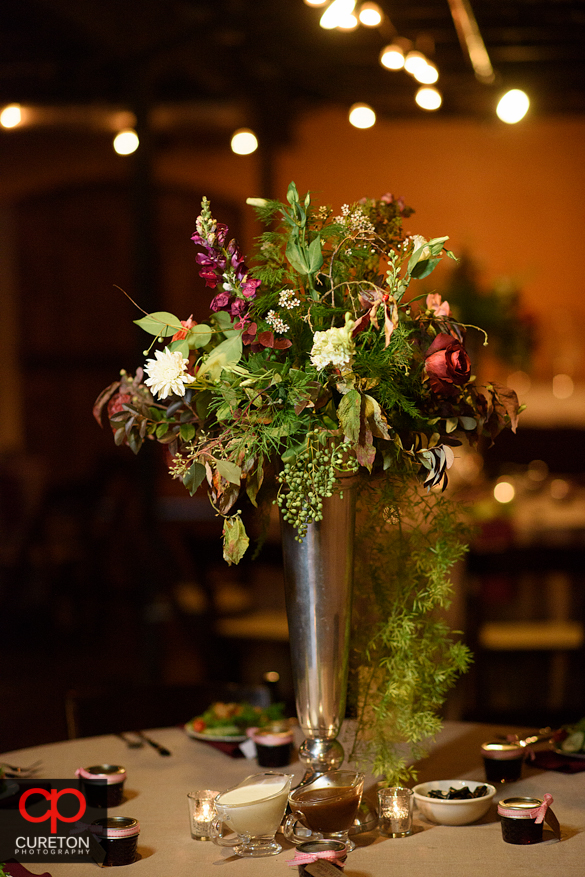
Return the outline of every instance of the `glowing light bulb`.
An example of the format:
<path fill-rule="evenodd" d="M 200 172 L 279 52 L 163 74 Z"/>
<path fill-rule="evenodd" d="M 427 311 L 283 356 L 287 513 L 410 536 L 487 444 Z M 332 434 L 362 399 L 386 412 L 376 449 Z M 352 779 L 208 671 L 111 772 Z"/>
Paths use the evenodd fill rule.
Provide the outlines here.
<path fill-rule="evenodd" d="M 530 102 L 526 93 L 518 89 L 512 89 L 505 94 L 500 100 L 496 109 L 497 116 L 503 121 L 509 124 L 514 124 L 521 120 L 526 114 L 528 110 Z"/>
<path fill-rule="evenodd" d="M 442 97 L 439 91 L 432 87 L 425 86 L 418 90 L 415 96 L 416 103 L 423 109 L 431 111 L 438 109 L 442 103 Z"/>
<path fill-rule="evenodd" d="M 304 0 L 305 4 L 312 7 L 319 7 L 324 5 L 329 1 L 327 0 Z"/>
<path fill-rule="evenodd" d="M 12 128 L 19 125 L 22 119 L 20 104 L 15 103 L 5 107 L 0 114 L 0 124 L 5 128 Z"/>
<path fill-rule="evenodd" d="M 352 12 L 348 15 L 340 19 L 337 25 L 337 29 L 345 31 L 350 31 L 356 29 L 359 23 L 358 19 Z"/>
<path fill-rule="evenodd" d="M 404 67 L 407 72 L 414 76 L 417 70 L 425 67 L 429 64 L 426 58 L 421 52 L 415 50 L 411 50 L 406 55 L 404 63 Z"/>
<path fill-rule="evenodd" d="M 499 481 L 494 488 L 493 495 L 497 502 L 504 504 L 511 502 L 515 496 L 515 488 L 510 482 L 504 481 Z"/>
<path fill-rule="evenodd" d="M 362 103 L 356 103 L 350 108 L 349 115 L 349 120 L 352 125 L 357 128 L 366 129 L 372 127 L 376 121 L 376 115 L 374 111 L 369 105 Z"/>
<path fill-rule="evenodd" d="M 530 390 L 532 382 L 529 375 L 523 371 L 516 371 L 509 375 L 506 382 L 508 387 L 514 390 L 519 395 L 524 395 Z"/>
<path fill-rule="evenodd" d="M 431 85 L 438 81 L 439 75 L 438 70 L 435 65 L 429 62 L 425 66 L 417 65 L 413 74 L 414 78 L 421 84 Z"/>
<path fill-rule="evenodd" d="M 320 26 L 325 29 L 332 29 L 336 28 L 353 13 L 356 4 L 356 0 L 333 0 L 333 2 L 324 12 L 320 20 Z"/>
<path fill-rule="evenodd" d="M 557 374 L 553 377 L 552 384 L 552 392 L 556 399 L 564 399 L 568 398 L 573 394 L 574 388 L 574 384 L 572 378 L 566 374 Z"/>
<path fill-rule="evenodd" d="M 126 129 L 119 132 L 114 139 L 113 144 L 115 152 L 120 155 L 128 155 L 135 152 L 139 145 L 139 137 L 133 129 Z"/>
<path fill-rule="evenodd" d="M 233 135 L 231 141 L 231 149 L 235 154 L 244 155 L 253 153 L 258 147 L 258 140 L 254 132 L 249 129 L 243 128 L 237 130 Z"/>
<path fill-rule="evenodd" d="M 403 68 L 405 61 L 403 49 L 398 44 L 392 44 L 385 47 L 380 54 L 379 59 L 381 65 L 386 68 L 392 70 L 399 70 Z"/>
<path fill-rule="evenodd" d="M 360 23 L 367 27 L 376 27 L 381 24 L 383 17 L 380 7 L 375 2 L 364 2 L 359 9 L 359 19 Z"/>

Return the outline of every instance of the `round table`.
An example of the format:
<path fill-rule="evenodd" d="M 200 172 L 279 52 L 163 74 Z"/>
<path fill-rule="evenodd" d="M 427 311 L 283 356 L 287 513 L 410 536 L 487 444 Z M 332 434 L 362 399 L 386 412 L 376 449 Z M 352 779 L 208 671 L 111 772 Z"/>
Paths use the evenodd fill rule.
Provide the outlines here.
<path fill-rule="evenodd" d="M 212 843 L 191 840 L 188 821 L 187 792 L 197 789 L 227 789 L 248 775 L 262 771 L 254 760 L 232 758 L 207 744 L 188 737 L 180 727 L 150 730 L 149 735 L 173 753 L 165 758 L 148 745 L 130 750 L 120 738 L 110 735 L 62 742 L 6 753 L 0 760 L 25 765 L 42 758 L 42 778 L 73 778 L 77 768 L 100 763 L 123 764 L 128 772 L 123 803 L 108 813 L 137 818 L 141 826 L 138 848 L 140 858 L 124 872 L 135 877 L 209 877 L 234 873 L 238 877 L 255 877 L 296 874 L 287 864 L 295 850 L 279 835 L 284 848 L 278 856 L 261 859 L 240 859 Z M 415 813 L 415 830 L 411 836 L 398 839 L 383 838 L 375 832 L 356 836 L 357 848 L 349 855 L 345 869 L 346 877 L 414 877 L 421 874 L 436 877 L 527 877 L 536 873 L 554 877 L 583 877 L 585 867 L 585 773 L 568 774 L 525 767 L 521 781 L 498 789 L 495 800 L 514 795 L 542 797 L 548 791 L 554 798 L 553 808 L 562 826 L 561 843 L 546 831 L 544 843 L 529 847 L 504 844 L 495 805 L 479 823 L 457 827 L 432 825 Z M 448 721 L 434 743 L 428 757 L 418 763 L 418 781 L 459 778 L 484 780 L 479 748 L 480 743 L 510 729 Z M 21 862 L 33 873 L 51 872 L 52 877 L 91 877 L 98 865 L 51 862 L 49 856 L 44 863 Z M 285 770 L 300 779 L 304 771 L 297 760 Z M 375 802 L 375 780 L 369 776 L 365 796 Z M 217 871 L 220 864 L 228 870 Z"/>

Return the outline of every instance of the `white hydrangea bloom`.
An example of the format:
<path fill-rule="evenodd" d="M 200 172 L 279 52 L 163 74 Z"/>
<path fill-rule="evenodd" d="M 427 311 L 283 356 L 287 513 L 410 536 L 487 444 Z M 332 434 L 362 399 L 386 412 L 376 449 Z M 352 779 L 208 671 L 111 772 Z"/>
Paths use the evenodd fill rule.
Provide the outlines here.
<path fill-rule="evenodd" d="M 193 382 L 193 376 L 185 374 L 188 364 L 188 359 L 179 351 L 171 351 L 167 347 L 162 351 L 155 351 L 155 359 L 148 359 L 144 370 L 149 376 L 144 382 L 161 400 L 173 395 L 184 396 L 186 385 Z"/>
<path fill-rule="evenodd" d="M 320 370 L 328 365 L 332 365 L 339 368 L 350 363 L 355 352 L 355 345 L 351 335 L 355 322 L 346 314 L 344 327 L 315 332 L 313 338 L 313 344 L 310 356 L 312 363 Z"/>

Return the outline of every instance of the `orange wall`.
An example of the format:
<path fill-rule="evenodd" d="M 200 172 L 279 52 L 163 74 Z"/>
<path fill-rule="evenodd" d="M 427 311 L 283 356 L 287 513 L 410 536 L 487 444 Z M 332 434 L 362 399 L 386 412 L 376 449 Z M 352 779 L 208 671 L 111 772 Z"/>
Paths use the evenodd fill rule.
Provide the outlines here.
<path fill-rule="evenodd" d="M 585 380 L 585 351 L 580 327 L 585 324 L 585 282 L 581 263 L 585 226 L 583 195 L 585 191 L 585 119 L 578 117 L 527 119 L 515 126 L 425 117 L 418 121 L 383 121 L 366 131 L 352 129 L 342 111 L 333 108 L 305 115 L 298 126 L 295 140 L 276 160 L 277 195 L 284 198 L 288 182 L 293 178 L 300 191 L 313 190 L 315 201 L 337 207 L 366 195 L 379 196 L 388 191 L 404 196 L 417 212 L 408 224 L 409 230 L 429 237 L 448 234 L 454 252 L 469 251 L 483 270 L 486 283 L 505 276 L 521 284 L 525 306 L 537 316 L 541 339 L 533 377 L 548 382 L 556 371 L 569 372 L 575 380 Z M 164 157 L 160 166 L 163 176 L 188 178 L 194 184 L 239 199 L 245 211 L 245 196 L 259 195 L 256 156 L 234 157 L 227 150 L 194 156 L 188 152 Z M 254 232 L 250 225 L 246 245 Z"/>
<path fill-rule="evenodd" d="M 297 125 L 295 141 L 276 155 L 277 195 L 284 197 L 289 180 L 294 179 L 300 190 L 312 189 L 316 201 L 337 207 L 365 195 L 378 196 L 387 191 L 403 195 L 416 210 L 408 229 L 428 237 L 448 234 L 453 251 L 468 250 L 484 271 L 486 282 L 505 275 L 519 282 L 526 307 L 537 315 L 542 334 L 534 372 L 535 379 L 548 382 L 556 371 L 570 372 L 575 380 L 585 381 L 585 358 L 580 327 L 585 324 L 585 295 L 581 255 L 585 233 L 583 198 L 585 191 L 585 117 L 528 118 L 516 126 L 424 116 L 419 120 L 380 121 L 374 128 L 362 131 L 351 128 L 343 111 L 332 108 L 306 114 Z M 21 196 L 57 185 L 123 177 L 130 169 L 130 160 L 113 155 L 108 137 L 80 137 L 70 143 L 52 133 L 22 149 L 3 132 L 6 161 L 0 166 L 0 203 L 8 204 Z M 227 143 L 223 149 L 202 149 L 195 140 L 179 149 L 166 146 L 157 158 L 156 175 L 162 181 L 177 183 L 231 199 L 240 205 L 247 222 L 242 243 L 247 250 L 258 229 L 244 198 L 259 194 L 259 156 L 233 156 Z"/>

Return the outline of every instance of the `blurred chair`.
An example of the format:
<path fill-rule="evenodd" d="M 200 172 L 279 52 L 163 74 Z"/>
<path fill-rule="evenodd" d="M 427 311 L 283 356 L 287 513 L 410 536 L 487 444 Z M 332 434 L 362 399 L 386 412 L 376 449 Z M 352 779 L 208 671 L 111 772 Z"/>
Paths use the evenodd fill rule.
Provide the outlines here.
<path fill-rule="evenodd" d="M 181 725 L 203 712 L 215 701 L 232 702 L 246 701 L 256 706 L 265 707 L 271 703 L 271 688 L 265 684 L 251 685 L 237 683 L 209 681 L 185 686 L 159 685 L 131 686 L 122 684 L 70 690 L 65 697 L 65 709 L 68 735 L 69 739 L 143 729 Z"/>

